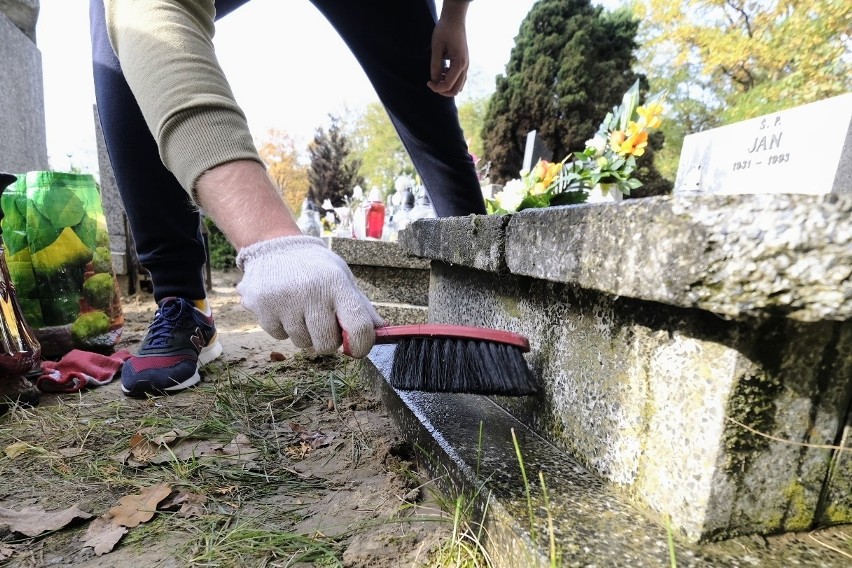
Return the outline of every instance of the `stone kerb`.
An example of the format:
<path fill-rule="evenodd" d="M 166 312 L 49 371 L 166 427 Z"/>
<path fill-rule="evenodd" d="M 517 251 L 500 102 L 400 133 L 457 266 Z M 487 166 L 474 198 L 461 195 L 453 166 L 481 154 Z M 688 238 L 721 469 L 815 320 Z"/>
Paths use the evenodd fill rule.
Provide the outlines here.
<path fill-rule="evenodd" d="M 508 411 L 650 510 L 668 518 L 683 536 L 695 541 L 744 534 L 800 530 L 827 522 L 852 522 L 851 479 L 848 455 L 830 449 L 841 439 L 852 399 L 852 327 L 850 323 L 850 200 L 836 197 L 744 195 L 652 198 L 610 205 L 589 205 L 526 211 L 490 225 L 506 227 L 503 237 L 452 242 L 447 235 L 463 226 L 475 226 L 475 219 L 418 221 L 400 241 L 405 247 L 413 235 L 441 240 L 417 244 L 416 250 L 433 259 L 429 321 L 503 328 L 527 334 L 533 347 L 528 359 L 545 391 L 540 398 L 500 400 Z M 505 257 L 492 259 L 486 253 L 494 242 L 503 242 Z M 488 257 L 488 264 L 471 260 Z"/>
<path fill-rule="evenodd" d="M 506 262 L 511 273 L 573 284 L 615 295 L 654 301 L 681 307 L 697 307 L 729 318 L 780 316 L 803 321 L 848 320 L 852 315 L 852 196 L 762 195 L 672 197 L 624 202 L 615 209 L 589 206 L 526 211 L 513 217 L 507 228 Z"/>
<path fill-rule="evenodd" d="M 347 262 L 361 290 L 371 299 L 380 315 L 390 324 L 396 325 L 422 323 L 426 321 L 429 283 L 429 261 L 407 253 L 395 243 L 391 242 L 337 238 L 327 238 L 329 247 Z"/>
<path fill-rule="evenodd" d="M 443 219 L 439 222 L 416 222 L 400 233 L 398 237 L 400 248 L 415 256 L 440 260 L 447 263 L 456 264 L 491 272 L 506 272 L 505 251 L 506 226 L 511 216 L 472 216 Z"/>

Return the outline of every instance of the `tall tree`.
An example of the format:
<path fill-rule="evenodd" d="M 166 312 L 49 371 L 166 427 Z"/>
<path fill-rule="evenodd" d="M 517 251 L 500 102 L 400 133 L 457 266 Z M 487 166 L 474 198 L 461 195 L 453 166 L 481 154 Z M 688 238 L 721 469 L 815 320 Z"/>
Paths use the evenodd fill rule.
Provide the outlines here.
<path fill-rule="evenodd" d="M 487 165 L 488 159 L 485 155 L 482 135 L 482 131 L 489 99 L 488 96 L 474 98 L 468 98 L 462 101 L 457 101 L 459 120 L 471 153 L 478 158 L 477 169 L 481 170 L 488 167 Z"/>
<path fill-rule="evenodd" d="M 376 186 L 388 192 L 395 186 L 395 180 L 400 176 L 414 176 L 417 172 L 402 142 L 382 105 L 378 101 L 367 105 L 364 110 L 355 120 L 351 135 L 353 143 L 353 155 L 361 161 L 361 172 L 368 187 Z M 466 138 L 470 146 L 470 151 L 481 157 L 482 153 L 481 129 L 488 97 L 470 98 L 458 103 L 459 119 Z"/>
<path fill-rule="evenodd" d="M 504 75 L 498 76 L 495 92 L 488 107 L 483 129 L 484 153 L 492 163 L 491 176 L 498 182 L 518 177 L 522 164 L 526 134 L 534 129 L 556 159 L 583 149 L 587 140 L 593 136 L 606 113 L 619 103 L 624 93 L 638 79 L 632 68 L 638 22 L 624 9 L 611 12 L 592 6 L 589 0 L 538 0 L 522 23 Z M 648 187 L 650 180 L 642 179 Z"/>
<path fill-rule="evenodd" d="M 379 187 L 386 191 L 394 186 L 395 179 L 401 175 L 415 175 L 415 169 L 402 143 L 383 106 L 377 102 L 369 104 L 355 121 L 352 131 L 353 147 L 353 154 L 361 163 L 361 172 L 368 187 Z"/>
<path fill-rule="evenodd" d="M 338 207 L 344 205 L 344 197 L 350 195 L 354 187 L 365 182 L 359 173 L 360 161 L 351 155 L 350 141 L 343 131 L 340 118 L 330 114 L 330 124 L 327 130 L 321 127 L 316 130 L 314 138 L 308 148 L 311 163 L 308 170 L 309 196 L 318 206 L 326 199 L 330 200 L 333 206 Z"/>
<path fill-rule="evenodd" d="M 292 211 L 297 212 L 308 193 L 309 188 L 308 175 L 308 167 L 300 162 L 299 155 L 294 141 L 287 133 L 276 130 L 270 130 L 265 140 L 258 149 L 260 156 L 266 165 L 270 176 L 278 187 L 285 201 Z"/>
<path fill-rule="evenodd" d="M 664 125 L 667 145 L 666 162 L 677 161 L 683 134 L 754 117 L 848 92 L 852 87 L 852 44 L 849 40 L 850 12 L 848 0 L 678 0 L 639 0 L 635 7 L 642 22 L 640 63 L 651 78 L 655 88 L 664 87 L 670 91 L 671 117 Z"/>

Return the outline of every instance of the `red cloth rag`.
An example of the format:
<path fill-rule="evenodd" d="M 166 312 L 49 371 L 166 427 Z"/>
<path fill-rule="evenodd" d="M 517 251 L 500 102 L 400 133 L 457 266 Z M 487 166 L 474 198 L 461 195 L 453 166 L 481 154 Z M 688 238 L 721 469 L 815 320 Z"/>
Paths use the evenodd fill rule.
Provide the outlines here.
<path fill-rule="evenodd" d="M 87 386 L 99 386 L 107 384 L 112 380 L 123 364 L 132 354 L 127 350 L 120 350 L 109 356 L 92 352 L 74 349 L 69 352 L 57 362 L 51 361 L 43 361 L 41 365 L 42 373 L 36 382 L 37 388 L 43 392 L 50 393 L 72 393 L 80 390 Z"/>

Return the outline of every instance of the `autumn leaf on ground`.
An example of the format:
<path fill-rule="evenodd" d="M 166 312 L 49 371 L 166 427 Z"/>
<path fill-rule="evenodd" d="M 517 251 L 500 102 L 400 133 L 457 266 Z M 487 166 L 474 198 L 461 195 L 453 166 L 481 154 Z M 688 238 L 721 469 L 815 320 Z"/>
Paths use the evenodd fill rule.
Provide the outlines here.
<path fill-rule="evenodd" d="M 142 523 L 149 521 L 156 514 L 157 505 L 171 493 L 172 489 L 168 484 L 159 484 L 144 489 L 140 494 L 126 495 L 119 500 L 119 504 L 111 508 L 109 512 L 112 516 L 112 523 L 130 528 L 135 527 Z"/>
<path fill-rule="evenodd" d="M 70 448 L 65 448 L 59 449 L 57 453 L 63 457 L 69 458 L 76 457 L 84 453 L 86 451 L 82 448 L 76 447 L 72 447 Z"/>
<path fill-rule="evenodd" d="M 158 445 L 166 445 L 170 444 L 176 440 L 187 437 L 189 433 L 180 429 L 174 429 L 165 433 L 155 436 L 151 438 L 151 442 Z"/>
<path fill-rule="evenodd" d="M 207 496 L 188 492 L 181 492 L 160 505 L 162 509 L 170 510 L 179 509 L 177 515 L 183 517 L 201 517 L 204 513 L 204 506 L 207 500 Z"/>
<path fill-rule="evenodd" d="M 36 449 L 35 447 L 26 442 L 19 441 L 14 443 L 7 446 L 4 451 L 6 456 L 10 458 L 14 458 L 27 452 Z"/>
<path fill-rule="evenodd" d="M 112 516 L 108 514 L 94 520 L 89 526 L 87 531 L 83 537 L 83 543 L 84 547 L 93 547 L 96 555 L 100 556 L 111 551 L 120 540 L 128 531 L 126 527 L 119 525 L 113 523 Z"/>
<path fill-rule="evenodd" d="M 23 534 L 30 537 L 36 536 L 46 532 L 57 530 L 64 527 L 76 519 L 90 519 L 93 515 L 80 510 L 76 505 L 63 510 L 46 512 L 39 507 L 27 507 L 19 511 L 4 508 L 0 508 L 0 527 L 8 527 L 11 531 Z"/>
<path fill-rule="evenodd" d="M 336 433 L 325 433 L 319 430 L 313 431 L 302 425 L 295 422 L 290 422 L 289 426 L 292 432 L 298 434 L 301 442 L 308 445 L 312 450 L 330 445 L 337 435 Z"/>
<path fill-rule="evenodd" d="M 15 552 L 15 548 L 13 546 L 2 544 L 4 545 L 0 545 L 0 561 L 6 560 L 12 556 Z"/>
<path fill-rule="evenodd" d="M 157 454 L 158 446 L 147 438 L 144 432 L 140 431 L 135 433 L 130 440 L 130 455 L 135 460 L 139 462 L 147 462 Z"/>
<path fill-rule="evenodd" d="M 234 456 L 246 461 L 253 459 L 259 454 L 259 450 L 252 447 L 250 440 L 245 434 L 237 434 L 235 438 L 227 445 L 222 448 L 222 452 L 228 456 Z"/>

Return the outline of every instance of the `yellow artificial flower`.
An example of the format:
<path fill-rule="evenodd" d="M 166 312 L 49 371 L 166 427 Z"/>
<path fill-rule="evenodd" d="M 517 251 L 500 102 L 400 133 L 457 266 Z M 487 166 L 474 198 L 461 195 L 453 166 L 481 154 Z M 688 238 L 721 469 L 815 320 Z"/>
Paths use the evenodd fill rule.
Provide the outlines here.
<path fill-rule="evenodd" d="M 657 101 L 646 106 L 639 106 L 636 110 L 637 113 L 648 128 L 657 128 L 662 124 L 661 115 L 664 111 L 662 104 Z"/>
<path fill-rule="evenodd" d="M 614 152 L 620 152 L 621 146 L 627 137 L 626 133 L 620 130 L 616 130 L 611 133 L 609 139 L 610 146 Z"/>
<path fill-rule="evenodd" d="M 532 179 L 535 183 L 531 191 L 532 194 L 539 194 L 544 193 L 557 177 L 562 167 L 562 163 L 552 163 L 545 160 L 539 160 L 532 172 Z"/>
<path fill-rule="evenodd" d="M 621 145 L 618 152 L 624 155 L 630 154 L 634 156 L 643 156 L 647 144 L 648 134 L 646 130 L 641 130 L 627 137 L 626 139 Z"/>
<path fill-rule="evenodd" d="M 531 188 L 530 193 L 532 195 L 539 195 L 545 193 L 547 189 L 547 185 L 543 182 L 538 182 Z"/>

